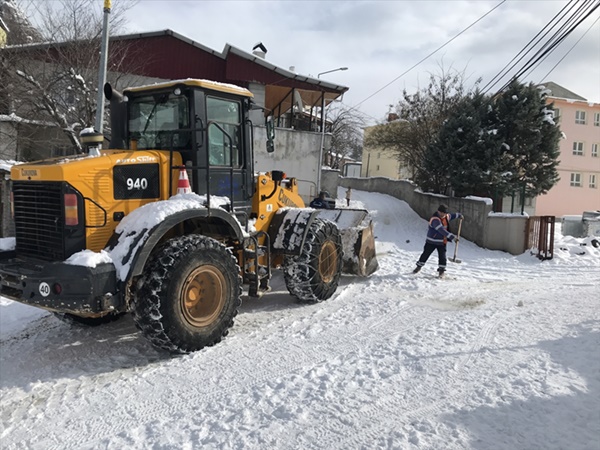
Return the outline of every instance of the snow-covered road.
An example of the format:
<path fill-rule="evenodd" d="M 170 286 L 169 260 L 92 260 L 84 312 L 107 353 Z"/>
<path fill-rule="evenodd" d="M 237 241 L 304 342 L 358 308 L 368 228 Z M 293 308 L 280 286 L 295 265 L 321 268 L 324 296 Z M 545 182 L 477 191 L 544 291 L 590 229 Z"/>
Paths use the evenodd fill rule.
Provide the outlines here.
<path fill-rule="evenodd" d="M 340 289 L 328 302 L 312 305 L 297 304 L 287 292 L 281 275 L 274 276 L 272 291 L 261 299 L 245 298 L 231 333 L 222 343 L 190 355 L 175 357 L 154 350 L 136 329 L 130 317 L 98 328 L 74 328 L 39 310 L 0 299 L 0 442 L 2 449 L 205 449 L 363 449 L 380 448 L 409 449 L 595 449 L 600 447 L 600 252 L 585 240 L 556 236 L 556 258 L 542 263 L 528 254 L 515 257 L 505 253 L 485 250 L 463 239 L 458 250 L 462 264 L 451 264 L 448 279 L 435 279 L 435 254 L 419 275 L 410 274 L 423 246 L 427 223 L 403 202 L 384 195 L 354 191 L 351 207 L 365 206 L 374 213 L 380 269 L 368 279 L 343 277 Z"/>

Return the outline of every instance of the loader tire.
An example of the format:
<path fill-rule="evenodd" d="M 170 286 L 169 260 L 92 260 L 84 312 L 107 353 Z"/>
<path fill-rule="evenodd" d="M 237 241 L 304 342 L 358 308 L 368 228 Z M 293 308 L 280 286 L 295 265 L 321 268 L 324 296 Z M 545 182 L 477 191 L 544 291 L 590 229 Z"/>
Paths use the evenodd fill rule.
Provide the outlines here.
<path fill-rule="evenodd" d="M 154 252 L 136 285 L 132 313 L 135 323 L 149 341 L 156 347 L 175 353 L 189 353 L 220 342 L 232 326 L 241 304 L 242 281 L 237 261 L 230 250 L 214 239 L 199 235 L 191 235 L 172 238 Z"/>
<path fill-rule="evenodd" d="M 305 302 L 319 302 L 330 298 L 337 289 L 342 269 L 342 243 L 339 230 L 333 222 L 317 218 L 313 221 L 308 230 L 303 248 L 299 256 L 287 256 L 284 261 L 284 278 L 288 291 L 299 300 Z"/>

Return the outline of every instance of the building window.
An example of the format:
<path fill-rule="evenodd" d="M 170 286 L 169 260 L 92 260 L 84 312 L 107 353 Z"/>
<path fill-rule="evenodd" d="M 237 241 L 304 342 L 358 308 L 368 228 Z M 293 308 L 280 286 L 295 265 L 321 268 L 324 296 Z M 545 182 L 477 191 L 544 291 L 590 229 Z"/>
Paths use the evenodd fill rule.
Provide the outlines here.
<path fill-rule="evenodd" d="M 576 111 L 575 122 L 577 124 L 586 124 L 586 111 Z"/>
<path fill-rule="evenodd" d="M 553 111 L 553 116 L 555 123 L 558 123 L 560 119 L 561 115 L 561 110 L 558 108 L 554 108 Z"/>
<path fill-rule="evenodd" d="M 376 167 L 377 172 L 378 171 L 380 170 L 380 166 L 378 164 Z"/>
<path fill-rule="evenodd" d="M 597 186 L 596 180 L 596 176 L 597 175 L 593 174 L 589 176 L 589 187 L 592 188 L 596 188 Z"/>
<path fill-rule="evenodd" d="M 573 142 L 573 155 L 582 156 L 584 155 L 584 146 L 583 142 Z"/>
<path fill-rule="evenodd" d="M 581 187 L 581 173 L 571 173 L 570 178 L 570 186 L 575 187 Z"/>
<path fill-rule="evenodd" d="M 381 155 L 380 151 L 379 153 L 378 151 L 377 158 L 378 159 L 380 159 Z"/>
<path fill-rule="evenodd" d="M 593 157 L 598 157 L 599 150 L 600 144 L 597 143 L 593 143 L 595 144 L 592 144 L 591 155 Z"/>
<path fill-rule="evenodd" d="M 594 113 L 594 126 L 600 126 L 600 113 Z"/>

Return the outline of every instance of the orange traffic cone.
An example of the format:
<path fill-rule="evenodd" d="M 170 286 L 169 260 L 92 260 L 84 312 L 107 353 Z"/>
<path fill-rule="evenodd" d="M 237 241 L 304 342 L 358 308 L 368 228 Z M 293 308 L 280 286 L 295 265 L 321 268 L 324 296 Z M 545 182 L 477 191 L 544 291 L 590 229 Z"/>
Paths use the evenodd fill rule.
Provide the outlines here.
<path fill-rule="evenodd" d="M 177 190 L 177 194 L 183 194 L 190 193 L 192 192 L 187 174 L 185 167 L 181 166 L 180 169 L 178 184 Z"/>

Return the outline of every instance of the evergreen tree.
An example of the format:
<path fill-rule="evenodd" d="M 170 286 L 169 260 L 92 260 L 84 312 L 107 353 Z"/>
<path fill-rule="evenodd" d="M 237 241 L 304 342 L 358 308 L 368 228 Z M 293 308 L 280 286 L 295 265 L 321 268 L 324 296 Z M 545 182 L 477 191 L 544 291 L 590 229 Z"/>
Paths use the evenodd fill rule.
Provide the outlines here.
<path fill-rule="evenodd" d="M 490 120 L 488 110 L 489 104 L 481 93 L 476 92 L 462 99 L 462 100 L 442 126 L 437 137 L 427 150 L 424 163 L 426 170 L 430 175 L 429 179 L 424 179 L 422 185 L 424 189 L 440 193 L 453 193 L 458 196 L 463 196 L 471 194 L 487 194 L 498 170 L 496 166 L 498 161 L 494 152 L 496 147 L 494 130 L 490 128 Z"/>
<path fill-rule="evenodd" d="M 560 130 L 552 120 L 552 105 L 546 105 L 546 98 L 538 88 L 531 84 L 525 85 L 515 81 L 501 94 L 492 100 L 477 92 L 464 97 L 453 110 L 441 127 L 437 136 L 428 147 L 423 158 L 424 175 L 419 181 L 419 185 L 423 190 L 459 196 L 474 195 L 489 196 L 493 198 L 514 195 L 535 197 L 548 191 L 558 182 L 558 174 L 556 167 L 558 163 Z"/>
<path fill-rule="evenodd" d="M 496 98 L 494 104 L 500 148 L 500 155 L 508 173 L 507 183 L 497 186 L 498 192 L 505 195 L 520 194 L 526 197 L 534 197 L 547 192 L 557 183 L 559 178 L 557 170 L 559 151 L 560 128 L 552 121 L 552 106 L 546 105 L 546 96 L 533 84 L 526 85 L 514 80 L 507 89 Z"/>

